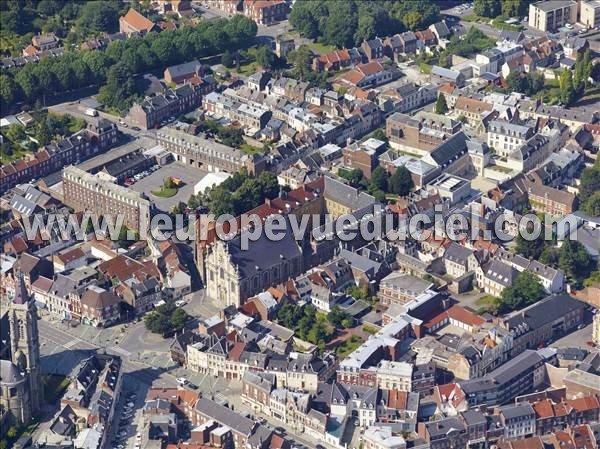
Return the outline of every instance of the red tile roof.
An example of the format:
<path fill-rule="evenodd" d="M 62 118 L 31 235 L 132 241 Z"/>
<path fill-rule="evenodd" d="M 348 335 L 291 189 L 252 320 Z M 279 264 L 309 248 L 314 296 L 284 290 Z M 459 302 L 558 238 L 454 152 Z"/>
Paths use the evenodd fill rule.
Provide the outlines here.
<path fill-rule="evenodd" d="M 132 8 L 126 13 L 126 15 L 121 17 L 120 19 L 128 23 L 128 25 L 138 31 L 151 31 L 154 26 L 154 23 Z"/>

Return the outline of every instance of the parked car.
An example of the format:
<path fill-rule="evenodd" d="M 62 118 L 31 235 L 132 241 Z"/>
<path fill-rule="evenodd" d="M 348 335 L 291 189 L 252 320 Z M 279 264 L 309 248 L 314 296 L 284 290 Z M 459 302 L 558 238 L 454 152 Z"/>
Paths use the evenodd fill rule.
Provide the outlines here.
<path fill-rule="evenodd" d="M 177 383 L 181 385 L 185 385 L 189 383 L 189 381 L 184 377 L 180 377 L 176 379 Z"/>

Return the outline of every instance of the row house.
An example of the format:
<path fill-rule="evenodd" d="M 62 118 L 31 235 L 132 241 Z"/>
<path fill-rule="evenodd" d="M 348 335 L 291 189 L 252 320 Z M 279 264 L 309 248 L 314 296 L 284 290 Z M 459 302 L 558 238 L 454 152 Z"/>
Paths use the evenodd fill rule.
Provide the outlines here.
<path fill-rule="evenodd" d="M 514 404 L 506 405 L 499 408 L 499 413 L 500 421 L 504 428 L 504 437 L 507 439 L 521 439 L 533 436 L 536 431 L 536 414 L 531 404 L 525 402 Z"/>
<path fill-rule="evenodd" d="M 177 117 L 198 108 L 201 104 L 202 95 L 213 90 L 216 83 L 206 83 L 201 86 L 203 87 L 186 84 L 175 89 L 167 89 L 163 92 L 154 95 L 145 99 L 140 103 L 135 103 L 129 111 L 126 119 L 131 126 L 137 126 L 145 130 L 159 127 L 164 120 L 170 117 Z"/>
<path fill-rule="evenodd" d="M 515 356 L 525 350 L 536 348 L 548 341 L 563 336 L 583 322 L 583 315 L 585 307 L 584 303 L 567 294 L 559 294 L 550 296 L 503 320 L 499 324 L 507 330 L 513 333 L 513 347 L 511 355 Z"/>
<path fill-rule="evenodd" d="M 536 434 L 541 435 L 549 434 L 564 429 L 568 426 L 597 422 L 599 418 L 600 406 L 598 398 L 594 396 L 585 396 L 580 398 L 570 399 L 557 402 L 549 398 L 542 399 L 531 404 L 535 412 L 536 426 Z"/>
<path fill-rule="evenodd" d="M 120 319 L 120 299 L 111 292 L 97 286 L 89 286 L 79 301 L 75 302 L 72 312 L 72 318 L 79 319 L 82 323 L 100 327 L 105 327 L 109 325 L 114 324 Z"/>
<path fill-rule="evenodd" d="M 61 141 L 50 143 L 28 158 L 14 161 L 0 167 L 0 179 L 1 187 L 0 191 L 5 192 L 20 183 L 42 178 L 69 165 L 79 163 L 116 145 L 118 138 L 118 130 L 115 124 L 105 119 L 91 120 L 86 128 Z"/>
<path fill-rule="evenodd" d="M 396 88 L 383 91 L 379 97 L 379 102 L 386 112 L 395 112 L 406 113 L 410 111 L 426 105 L 436 100 L 438 94 L 436 86 L 431 84 L 420 85 L 410 82 Z"/>
<path fill-rule="evenodd" d="M 286 97 L 294 101 L 301 103 L 305 100 L 305 95 L 310 86 L 309 82 L 303 82 L 291 78 L 281 77 L 276 79 L 272 79 L 267 85 L 267 93 L 271 93 L 280 97 Z"/>
<path fill-rule="evenodd" d="M 382 59 L 385 55 L 385 47 L 381 39 L 377 37 L 369 40 L 363 41 L 361 47 L 368 60 L 370 61 L 378 59 Z"/>
<path fill-rule="evenodd" d="M 479 405 L 491 405 L 504 404 L 511 401 L 517 396 L 527 393 L 543 384 L 545 377 L 545 358 L 535 351 L 527 350 L 480 378 L 467 380 L 460 382 L 460 386 L 466 398 L 467 403 L 472 407 Z"/>
<path fill-rule="evenodd" d="M 400 73 L 396 66 L 384 66 L 376 60 L 363 64 L 358 64 L 355 68 L 344 74 L 339 76 L 334 82 L 334 84 L 343 87 L 352 87 L 369 88 L 388 83 L 400 77 Z"/>
<path fill-rule="evenodd" d="M 258 353 L 244 351 L 245 344 L 240 342 L 233 343 L 224 337 L 217 337 L 213 335 L 193 344 L 187 345 L 187 363 L 190 370 L 202 373 L 208 373 L 212 375 L 228 379 L 243 379 L 248 371 L 274 375 L 276 385 L 281 388 L 298 389 L 308 391 L 316 391 L 319 380 L 328 370 L 328 363 L 311 356 L 306 357 L 298 354 L 294 357 L 268 356 Z"/>
<path fill-rule="evenodd" d="M 418 424 L 418 435 L 428 444 L 430 449 L 457 449 L 466 447 L 469 436 L 465 424 L 458 417 L 450 417 L 437 420 Z"/>
<path fill-rule="evenodd" d="M 335 71 L 355 66 L 363 62 L 364 57 L 360 49 L 354 48 L 349 49 L 343 48 L 314 58 L 312 62 L 312 69 L 318 72 L 327 71 Z"/>
<path fill-rule="evenodd" d="M 257 426 L 256 422 L 246 417 L 235 412 L 231 409 L 225 406 L 219 404 L 208 398 L 200 397 L 197 401 L 194 407 L 192 422 L 197 426 L 207 423 L 211 421 L 225 428 L 222 430 L 231 432 L 235 449 L 240 449 L 245 447 L 250 437 Z"/>
<path fill-rule="evenodd" d="M 529 139 L 533 137 L 535 133 L 535 127 L 527 124 L 523 125 L 500 120 L 493 120 L 488 124 L 487 137 L 487 142 L 489 147 L 494 149 L 495 153 L 502 157 L 507 157 L 509 154 L 525 145 Z"/>
<path fill-rule="evenodd" d="M 518 254 L 511 253 L 504 250 L 500 250 L 495 254 L 495 258 L 498 259 L 511 266 L 520 272 L 527 270 L 536 275 L 547 293 L 556 294 L 564 292 L 565 282 L 565 273 L 560 269 L 556 269 L 548 265 L 545 265 L 536 260 L 526 258 Z"/>

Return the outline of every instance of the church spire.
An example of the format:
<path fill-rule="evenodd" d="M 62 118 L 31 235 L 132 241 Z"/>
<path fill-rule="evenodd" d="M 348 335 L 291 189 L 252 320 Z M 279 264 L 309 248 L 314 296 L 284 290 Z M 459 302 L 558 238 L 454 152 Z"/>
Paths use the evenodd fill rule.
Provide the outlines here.
<path fill-rule="evenodd" d="M 13 301 L 14 304 L 27 304 L 29 300 L 29 295 L 26 288 L 22 272 L 20 270 L 16 272 L 15 287 L 15 295 Z"/>

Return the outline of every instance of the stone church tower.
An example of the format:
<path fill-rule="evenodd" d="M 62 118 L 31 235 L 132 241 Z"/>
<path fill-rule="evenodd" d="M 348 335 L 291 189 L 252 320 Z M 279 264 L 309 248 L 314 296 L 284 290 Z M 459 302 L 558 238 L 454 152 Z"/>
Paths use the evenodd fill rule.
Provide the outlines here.
<path fill-rule="evenodd" d="M 15 295 L 10 305 L 9 310 L 11 353 L 12 362 L 26 378 L 29 385 L 29 392 L 32 415 L 39 411 L 43 396 L 39 347 L 39 341 L 37 309 L 33 300 L 27 292 L 22 275 L 18 272 L 16 282 Z"/>

